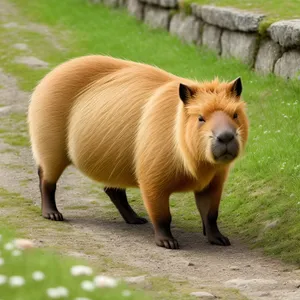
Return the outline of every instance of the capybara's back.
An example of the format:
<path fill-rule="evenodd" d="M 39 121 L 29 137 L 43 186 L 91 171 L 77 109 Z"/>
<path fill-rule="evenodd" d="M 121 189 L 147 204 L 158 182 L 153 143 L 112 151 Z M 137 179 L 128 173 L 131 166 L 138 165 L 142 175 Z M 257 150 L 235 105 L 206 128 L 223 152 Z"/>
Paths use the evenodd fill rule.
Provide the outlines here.
<path fill-rule="evenodd" d="M 201 83 L 178 77 L 152 66 L 114 58 L 94 55 L 74 59 L 62 64 L 46 75 L 33 92 L 28 113 L 29 128 L 33 154 L 39 172 L 42 201 L 42 213 L 44 217 L 55 220 L 64 219 L 56 208 L 55 199 L 56 183 L 67 166 L 72 164 L 89 177 L 105 184 L 105 190 L 127 223 L 146 223 L 145 219 L 138 217 L 127 202 L 125 187 L 140 187 L 146 208 L 155 228 L 157 245 L 169 248 L 178 248 L 177 242 L 172 236 L 169 227 L 171 221 L 168 200 L 172 192 L 193 190 L 199 199 L 203 197 L 201 193 L 209 193 L 208 187 L 214 187 L 221 192 L 230 165 L 244 148 L 248 134 L 248 125 L 243 102 L 239 99 L 242 87 L 240 79 L 227 83 L 221 83 L 217 81 Z M 209 241 L 226 245 L 230 242 L 218 232 L 215 225 L 205 221 L 210 211 L 209 206 L 205 205 L 206 213 L 197 203 Z M 218 204 L 213 204 L 214 211 Z"/>

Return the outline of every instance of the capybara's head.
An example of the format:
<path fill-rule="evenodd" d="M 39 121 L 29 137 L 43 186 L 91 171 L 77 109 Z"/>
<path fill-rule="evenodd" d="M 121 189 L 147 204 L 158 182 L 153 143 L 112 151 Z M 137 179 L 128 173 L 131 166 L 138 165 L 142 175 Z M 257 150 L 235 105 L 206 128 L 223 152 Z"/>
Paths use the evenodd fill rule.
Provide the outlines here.
<path fill-rule="evenodd" d="M 248 120 L 245 109 L 245 103 L 241 100 L 242 86 L 241 79 L 239 78 L 231 82 L 220 82 L 216 80 L 193 86 L 180 84 L 179 89 L 180 98 L 184 103 L 186 115 L 185 132 L 185 139 L 187 146 L 192 154 L 197 160 L 209 162 L 213 164 L 227 164 L 232 162 L 238 157 L 245 147 L 248 137 Z"/>

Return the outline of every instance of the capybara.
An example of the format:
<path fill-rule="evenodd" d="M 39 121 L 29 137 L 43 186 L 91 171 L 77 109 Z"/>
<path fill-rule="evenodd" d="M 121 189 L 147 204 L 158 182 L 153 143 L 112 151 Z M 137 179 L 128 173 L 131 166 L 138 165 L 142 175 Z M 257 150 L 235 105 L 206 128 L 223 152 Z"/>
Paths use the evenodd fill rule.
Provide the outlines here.
<path fill-rule="evenodd" d="M 225 246 L 230 245 L 229 239 L 221 234 L 217 225 L 218 212 L 223 186 L 233 162 L 244 150 L 248 137 L 249 126 L 245 102 L 241 99 L 242 85 L 240 77 L 228 83 L 217 80 L 200 82 L 176 76 L 154 66 L 101 55 L 90 55 L 69 60 L 56 67 L 43 78 L 34 90 L 29 104 L 28 119 L 33 156 L 37 166 L 39 175 L 43 217 L 58 221 L 63 220 L 63 216 L 57 209 L 55 199 L 56 183 L 67 166 L 71 164 L 91 179 L 104 183 L 104 189 L 126 222 L 132 224 L 141 224 L 148 221 L 136 214 L 127 201 L 126 187 L 138 187 L 141 191 L 143 201 L 153 225 L 155 233 L 155 241 L 158 246 L 174 249 L 179 248 L 178 242 L 173 236 L 170 229 L 171 219 L 169 204 L 169 196 L 175 192 L 194 191 L 196 204 L 202 218 L 203 232 L 211 243 Z"/>

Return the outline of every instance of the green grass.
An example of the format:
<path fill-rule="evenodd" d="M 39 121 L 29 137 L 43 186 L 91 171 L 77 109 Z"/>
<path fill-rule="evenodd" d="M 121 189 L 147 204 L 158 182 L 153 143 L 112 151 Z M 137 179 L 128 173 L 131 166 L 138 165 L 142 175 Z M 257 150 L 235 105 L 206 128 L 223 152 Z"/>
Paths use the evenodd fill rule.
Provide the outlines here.
<path fill-rule="evenodd" d="M 285 1 L 279 0 L 251 0 L 247 1 L 239 0 L 189 0 L 190 3 L 209 4 L 209 5 L 234 7 L 246 10 L 249 10 L 265 14 L 270 20 L 290 19 L 299 18 L 300 14 L 300 0 L 289 0 Z"/>
<path fill-rule="evenodd" d="M 49 288 L 65 287 L 68 291 L 68 296 L 60 299 L 75 299 L 75 297 L 85 297 L 89 299 L 151 299 L 146 295 L 130 288 L 121 280 L 116 287 L 95 287 L 93 291 L 88 291 L 82 288 L 82 282 L 86 281 L 93 282 L 95 276 L 103 274 L 97 274 L 93 269 L 93 274 L 89 275 L 85 275 L 75 276 L 71 274 L 71 267 L 81 265 L 88 266 L 86 262 L 82 260 L 66 257 L 62 257 L 49 251 L 33 248 L 20 251 L 18 256 L 14 256 L 15 251 L 19 251 L 18 247 L 13 250 L 6 250 L 5 245 L 14 241 L 15 237 L 11 232 L 0 226 L 0 233 L 2 237 L 0 244 L 1 257 L 4 261 L 4 265 L 0 265 L 0 274 L 6 276 L 6 283 L 0 285 L 0 296 L 6 299 L 50 299 L 47 293 Z M 25 283 L 21 286 L 11 286 L 11 280 L 13 276 L 21 276 Z M 44 280 L 38 281 L 34 280 L 32 276 L 35 271 L 42 272 L 45 276 Z M 121 294 L 125 291 L 131 295 L 125 297 Z"/>
<path fill-rule="evenodd" d="M 23 147 L 30 146 L 26 121 L 24 115 L 19 113 L 12 113 L 8 116 L 2 117 L 0 119 L 0 138 L 6 143 L 12 146 Z"/>
<path fill-rule="evenodd" d="M 257 75 L 246 66 L 233 59 L 221 59 L 211 52 L 181 43 L 178 39 L 163 31 L 150 29 L 120 10 L 110 10 L 102 6 L 92 6 L 84 0 L 46 1 L 33 0 L 29 2 L 24 0 L 13 0 L 28 18 L 51 26 L 58 35 L 65 30 L 69 30 L 69 37 L 63 42 L 68 49 L 66 53 L 53 52 L 48 61 L 52 64 L 72 57 L 94 53 L 110 55 L 156 65 L 168 71 L 185 77 L 208 80 L 218 76 L 222 79 L 231 80 L 238 76 L 242 77 L 244 88 L 243 96 L 247 103 L 251 126 L 249 141 L 244 158 L 239 161 L 233 170 L 229 179 L 221 206 L 220 219 L 227 232 L 236 235 L 252 246 L 261 246 L 268 253 L 289 261 L 300 263 L 300 188 L 299 184 L 300 174 L 300 160 L 299 151 L 300 147 L 299 124 L 300 109 L 299 96 L 300 92 L 299 83 L 295 81 L 287 82 L 271 75 L 264 77 Z M 200 230 L 200 221 L 191 193 L 172 196 L 172 208 L 175 225 L 194 230 Z M 29 73 L 20 73 L 8 61 L 4 68 L 21 77 L 26 77 Z M 38 73 L 27 82 L 26 87 L 31 89 L 42 74 Z M 135 206 L 142 208 L 140 197 L 135 191 L 131 191 L 132 197 L 136 199 Z M 265 222 L 278 220 L 278 225 L 265 231 Z"/>

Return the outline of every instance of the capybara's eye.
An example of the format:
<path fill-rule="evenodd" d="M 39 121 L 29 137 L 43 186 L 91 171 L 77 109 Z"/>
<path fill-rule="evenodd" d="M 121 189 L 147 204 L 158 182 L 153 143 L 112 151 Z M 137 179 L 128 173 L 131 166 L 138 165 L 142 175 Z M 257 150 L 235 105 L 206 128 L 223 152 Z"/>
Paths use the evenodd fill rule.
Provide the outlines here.
<path fill-rule="evenodd" d="M 233 118 L 233 119 L 237 119 L 238 118 L 238 114 L 236 113 L 234 113 Z"/>
<path fill-rule="evenodd" d="M 199 122 L 205 122 L 204 118 L 200 115 L 198 118 Z"/>

